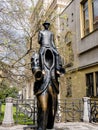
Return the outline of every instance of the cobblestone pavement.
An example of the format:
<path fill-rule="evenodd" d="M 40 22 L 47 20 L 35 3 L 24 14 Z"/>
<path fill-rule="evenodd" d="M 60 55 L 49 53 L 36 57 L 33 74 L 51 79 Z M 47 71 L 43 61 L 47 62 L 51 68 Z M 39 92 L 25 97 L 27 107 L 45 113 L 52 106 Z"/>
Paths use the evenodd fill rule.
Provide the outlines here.
<path fill-rule="evenodd" d="M 56 128 L 51 130 L 98 130 L 98 124 L 83 123 L 81 122 L 82 123 L 78 122 L 72 123 L 71 122 L 67 123 L 56 123 L 54 127 Z M 12 127 L 6 127 L 0 126 L 0 130 L 32 130 L 34 129 L 26 128 L 28 126 L 22 125 L 16 125 Z"/>
<path fill-rule="evenodd" d="M 56 130 L 98 130 L 98 124 L 84 123 L 80 122 L 76 122 L 72 123 L 70 122 L 68 123 L 59 123 L 55 124 L 55 126 Z"/>

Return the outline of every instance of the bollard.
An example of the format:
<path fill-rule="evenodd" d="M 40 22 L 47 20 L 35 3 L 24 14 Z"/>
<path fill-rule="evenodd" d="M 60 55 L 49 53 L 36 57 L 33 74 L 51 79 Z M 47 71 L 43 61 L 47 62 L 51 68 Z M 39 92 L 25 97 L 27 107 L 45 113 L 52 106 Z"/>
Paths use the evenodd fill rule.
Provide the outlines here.
<path fill-rule="evenodd" d="M 2 109 L 1 111 L 2 103 L 0 100 L 0 115 L 1 113 Z"/>
<path fill-rule="evenodd" d="M 13 98 L 12 97 L 8 97 L 7 99 L 6 97 L 6 104 L 5 109 L 4 118 L 2 124 L 2 126 L 7 127 L 13 126 L 14 124 L 13 113 L 13 109 L 12 111 L 13 107 Z"/>
<path fill-rule="evenodd" d="M 88 97 L 83 97 L 84 105 L 83 118 L 83 122 L 89 122 L 90 112 L 90 102 L 89 104 L 90 98 Z"/>
<path fill-rule="evenodd" d="M 2 114 L 2 102 L 0 100 L 0 118 Z"/>

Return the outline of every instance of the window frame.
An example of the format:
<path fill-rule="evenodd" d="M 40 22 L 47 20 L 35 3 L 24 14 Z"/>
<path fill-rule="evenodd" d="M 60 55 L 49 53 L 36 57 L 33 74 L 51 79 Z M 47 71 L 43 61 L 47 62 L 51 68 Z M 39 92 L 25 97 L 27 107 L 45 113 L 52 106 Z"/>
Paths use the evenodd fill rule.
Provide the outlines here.
<path fill-rule="evenodd" d="M 65 36 L 65 43 L 68 44 L 72 42 L 72 35 L 71 31 L 68 31 Z"/>
<path fill-rule="evenodd" d="M 88 97 L 98 97 L 98 81 L 97 81 L 98 80 L 98 71 L 95 72 L 91 72 L 91 73 L 86 73 L 85 77 L 86 76 L 86 96 L 88 96 Z M 90 78 L 91 78 L 91 75 L 92 75 L 92 82 Z M 87 77 L 89 78 L 87 79 Z M 89 81 L 90 81 L 90 82 Z M 93 87 L 93 88 L 92 88 Z M 92 90 L 91 89 L 92 89 Z M 92 92 L 91 92 L 92 91 Z M 90 92 L 90 93 L 89 93 Z"/>
<path fill-rule="evenodd" d="M 95 16 L 94 18 L 95 14 L 95 10 L 96 11 L 94 7 L 95 4 L 93 3 L 97 1 L 95 0 L 93 0 L 92 3 L 93 16 L 93 25 L 94 29 L 95 29 L 98 29 L 98 25 L 97 24 L 97 28 L 96 27 L 96 22 L 98 24 L 98 19 L 96 19 L 94 21 Z M 98 14 L 97 17 L 98 18 Z"/>
<path fill-rule="evenodd" d="M 66 80 L 67 89 L 65 90 L 67 90 L 66 95 L 66 97 L 72 97 L 72 78 L 71 77 L 67 77 Z"/>
<path fill-rule="evenodd" d="M 84 33 L 85 35 L 89 34 L 89 12 L 88 5 L 88 1 L 87 1 L 86 0 L 84 5 L 83 3 L 83 17 L 84 23 L 83 27 Z M 86 19 L 87 21 L 86 16 L 86 12 L 88 15 L 88 26 L 86 26 Z M 87 4 L 85 8 L 85 6 L 86 2 L 87 2 Z M 87 32 L 88 29 L 88 34 Z"/>
<path fill-rule="evenodd" d="M 94 95 L 94 82 L 93 73 L 89 73 L 87 74 L 86 75 L 86 85 L 87 87 L 86 92 L 86 96 L 88 96 L 89 98 L 89 96 L 93 97 Z M 91 81 L 91 79 L 92 79 L 92 80 Z"/>
<path fill-rule="evenodd" d="M 96 96 L 98 96 L 98 72 L 95 72 L 95 76 L 96 84 L 95 82 L 96 86 Z"/>
<path fill-rule="evenodd" d="M 80 3 L 80 22 L 81 34 L 81 38 L 85 37 L 86 36 L 95 30 L 97 29 L 94 29 L 93 18 L 93 13 L 94 15 L 93 9 L 94 11 L 93 6 L 93 1 L 92 0 L 82 0 Z M 88 11 L 89 25 L 89 32 L 90 33 L 86 34 L 85 35 L 84 26 L 85 25 L 84 18 L 83 8 L 84 4 L 88 1 Z"/>

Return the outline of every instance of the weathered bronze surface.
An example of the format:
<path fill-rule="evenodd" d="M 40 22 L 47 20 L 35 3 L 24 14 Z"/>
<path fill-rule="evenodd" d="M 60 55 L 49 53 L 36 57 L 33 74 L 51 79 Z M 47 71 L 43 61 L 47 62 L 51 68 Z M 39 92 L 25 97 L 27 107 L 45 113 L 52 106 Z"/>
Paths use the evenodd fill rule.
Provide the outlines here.
<path fill-rule="evenodd" d="M 58 78 L 61 76 L 59 75 L 66 72 L 62 66 L 61 59 L 58 52 L 57 51 L 56 46 L 55 48 L 53 33 L 50 31 L 49 30 L 50 23 L 48 22 L 44 22 L 43 25 L 45 29 L 41 31 L 39 31 L 38 37 L 38 41 L 40 45 L 39 53 L 34 53 L 31 59 L 31 63 L 32 71 L 35 77 L 34 90 L 34 92 L 37 98 L 37 103 L 38 111 L 37 122 L 38 126 L 37 130 L 41 130 L 52 129 L 54 126 L 54 122 L 57 109 L 58 102 L 59 86 Z"/>

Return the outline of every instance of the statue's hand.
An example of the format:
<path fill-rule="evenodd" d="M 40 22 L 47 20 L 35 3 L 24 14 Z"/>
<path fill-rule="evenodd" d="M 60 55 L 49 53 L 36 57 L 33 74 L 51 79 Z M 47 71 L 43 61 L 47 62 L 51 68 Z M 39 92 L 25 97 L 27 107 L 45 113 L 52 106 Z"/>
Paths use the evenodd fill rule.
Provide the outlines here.
<path fill-rule="evenodd" d="M 61 74 L 57 69 L 56 73 L 59 75 Z"/>
<path fill-rule="evenodd" d="M 45 75 L 45 71 L 43 70 L 42 69 L 42 74 Z"/>

